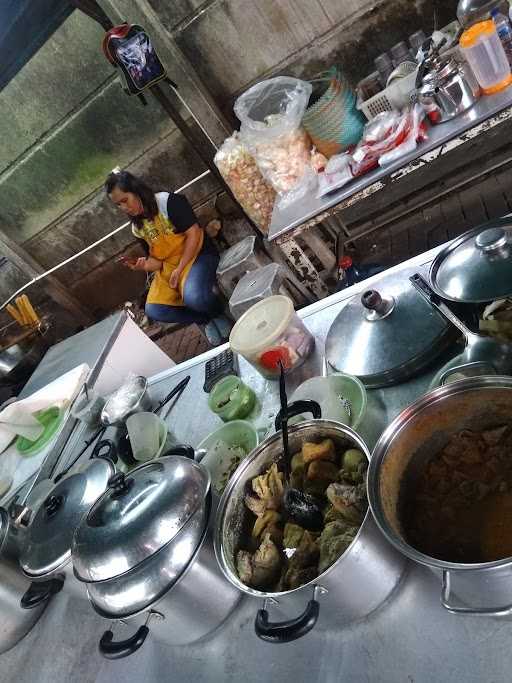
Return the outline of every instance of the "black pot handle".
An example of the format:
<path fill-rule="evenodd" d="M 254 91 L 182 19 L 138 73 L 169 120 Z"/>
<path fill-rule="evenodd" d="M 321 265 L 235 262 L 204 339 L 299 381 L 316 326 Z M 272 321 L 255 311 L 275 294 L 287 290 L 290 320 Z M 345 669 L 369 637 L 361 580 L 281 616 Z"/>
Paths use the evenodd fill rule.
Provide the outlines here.
<path fill-rule="evenodd" d="M 104 632 L 99 642 L 99 650 L 103 657 L 112 660 L 121 659 L 130 655 L 137 651 L 144 643 L 149 632 L 149 627 L 145 624 L 140 626 L 134 635 L 124 640 L 118 641 L 113 641 L 113 633 L 110 629 Z"/>
<path fill-rule="evenodd" d="M 311 413 L 314 419 L 321 419 L 321 407 L 316 401 L 310 400 L 299 400 L 288 405 L 287 412 L 287 418 L 289 419 L 303 413 Z M 276 416 L 275 421 L 275 430 L 278 431 L 281 429 L 283 418 L 281 409 Z"/>
<path fill-rule="evenodd" d="M 303 613 L 296 618 L 270 624 L 266 599 L 262 609 L 258 611 L 255 622 L 255 630 L 256 634 L 260 639 L 270 643 L 288 643 L 303 637 L 313 629 L 318 619 L 320 610 L 320 605 L 316 597 L 316 592 L 319 587 L 315 586 L 313 597 L 308 603 Z"/>
<path fill-rule="evenodd" d="M 423 296 L 426 300 L 434 304 L 438 304 L 441 300 L 440 297 L 436 294 L 430 286 L 425 279 L 420 273 L 416 273 L 409 278 L 410 281 L 413 285 Z"/>
<path fill-rule="evenodd" d="M 95 446 L 91 455 L 91 459 L 96 458 L 102 458 L 111 460 L 115 464 L 118 459 L 117 451 L 117 447 L 115 443 L 109 439 L 105 439 L 99 441 Z"/>
<path fill-rule="evenodd" d="M 34 609 L 50 599 L 53 595 L 59 593 L 64 584 L 64 578 L 55 578 L 47 581 L 36 582 L 32 582 L 29 587 L 20 600 L 20 606 L 24 609 Z"/>
<path fill-rule="evenodd" d="M 160 457 L 175 455 L 185 457 L 194 460 L 195 452 L 191 446 L 187 445 L 177 445 L 173 446 Z"/>

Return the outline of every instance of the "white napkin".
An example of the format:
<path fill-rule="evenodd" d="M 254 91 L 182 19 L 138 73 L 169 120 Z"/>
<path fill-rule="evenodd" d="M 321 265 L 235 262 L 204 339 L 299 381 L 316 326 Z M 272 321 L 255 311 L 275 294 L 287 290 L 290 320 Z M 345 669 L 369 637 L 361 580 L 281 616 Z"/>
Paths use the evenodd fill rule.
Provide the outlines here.
<path fill-rule="evenodd" d="M 21 402 L 15 402 L 6 407 L 0 414 L 0 450 L 2 447 L 2 442 L 8 438 L 12 440 L 15 436 L 20 435 L 32 441 L 40 437 L 44 430 L 44 428 L 36 419 L 29 408 Z"/>
<path fill-rule="evenodd" d="M 86 380 L 89 370 L 89 365 L 82 364 L 23 400 L 10 404 L 0 412 L 0 454 L 6 449 L 17 435 L 21 435 L 32 441 L 36 440 L 43 433 L 43 427 L 32 415 L 37 412 L 50 407 L 67 408 L 75 398 Z"/>

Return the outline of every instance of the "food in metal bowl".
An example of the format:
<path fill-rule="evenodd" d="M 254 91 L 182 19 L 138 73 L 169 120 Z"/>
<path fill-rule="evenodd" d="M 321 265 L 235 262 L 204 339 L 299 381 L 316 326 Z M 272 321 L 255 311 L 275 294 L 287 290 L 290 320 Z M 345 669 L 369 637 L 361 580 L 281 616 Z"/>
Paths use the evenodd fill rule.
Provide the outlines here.
<path fill-rule="evenodd" d="M 416 548 L 427 555 L 450 562 L 465 563 L 491 562 L 512 556 L 512 434 L 512 425 L 500 424 L 495 427 L 479 431 L 463 430 L 453 434 L 444 448 L 433 457 L 416 476 L 416 485 L 411 487 L 404 502 L 404 528 L 407 539 Z"/>
<path fill-rule="evenodd" d="M 261 590 L 280 592 L 297 588 L 311 581 L 331 566 L 352 543 L 363 521 L 367 509 L 366 484 L 367 457 L 360 451 L 353 448 L 343 450 L 336 448 L 332 439 L 325 439 L 319 442 L 304 442 L 300 451 L 293 455 L 291 463 L 291 486 L 315 497 L 321 506 L 323 514 L 323 527 L 318 533 L 309 531 L 286 518 L 283 501 L 285 487 L 284 476 L 275 462 L 258 476 L 253 478 L 244 499 L 246 508 L 251 512 L 252 532 L 243 537 L 236 555 L 236 567 L 239 578 L 245 585 Z"/>

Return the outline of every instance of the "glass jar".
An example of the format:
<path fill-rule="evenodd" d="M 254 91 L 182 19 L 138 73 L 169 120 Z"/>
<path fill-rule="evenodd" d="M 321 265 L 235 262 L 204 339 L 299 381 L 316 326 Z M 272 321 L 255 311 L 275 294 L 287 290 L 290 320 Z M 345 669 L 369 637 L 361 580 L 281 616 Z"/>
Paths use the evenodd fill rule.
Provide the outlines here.
<path fill-rule="evenodd" d="M 256 403 L 256 397 L 254 391 L 248 386 L 242 382 L 240 378 L 233 375 L 229 375 L 218 382 L 213 388 L 209 396 L 208 402 L 209 408 L 225 422 L 242 419 L 248 416 L 252 411 Z"/>

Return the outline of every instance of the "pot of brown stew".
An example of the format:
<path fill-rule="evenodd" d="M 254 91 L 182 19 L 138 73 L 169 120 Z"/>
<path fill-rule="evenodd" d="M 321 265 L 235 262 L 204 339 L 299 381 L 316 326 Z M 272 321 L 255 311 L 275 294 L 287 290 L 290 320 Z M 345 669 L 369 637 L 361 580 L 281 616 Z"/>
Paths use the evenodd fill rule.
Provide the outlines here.
<path fill-rule="evenodd" d="M 375 520 L 389 541 L 407 557 L 440 573 L 442 578 L 441 603 L 451 613 L 499 616 L 512 615 L 512 377 L 491 376 L 465 379 L 431 391 L 403 411 L 383 433 L 373 452 L 368 473 L 368 498 Z"/>
<path fill-rule="evenodd" d="M 322 528 L 312 533 L 288 519 L 282 504 L 284 485 L 281 431 L 277 432 L 258 446 L 239 466 L 224 492 L 218 507 L 215 536 L 215 551 L 221 568 L 228 580 L 244 593 L 263 602 L 256 615 L 255 630 L 259 638 L 272 643 L 290 642 L 304 635 L 313 628 L 338 628 L 369 615 L 388 598 L 399 582 L 405 565 L 405 558 L 395 551 L 379 531 L 368 508 L 366 490 L 366 474 L 370 454 L 364 442 L 353 430 L 337 422 L 314 418 L 289 427 L 289 445 L 292 456 L 290 486 L 315 496 L 321 508 L 324 519 Z M 288 410 L 290 418 L 294 413 L 294 403 Z M 270 622 L 269 605 L 275 621 Z M 304 412 L 302 403 L 297 409 Z"/>

